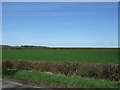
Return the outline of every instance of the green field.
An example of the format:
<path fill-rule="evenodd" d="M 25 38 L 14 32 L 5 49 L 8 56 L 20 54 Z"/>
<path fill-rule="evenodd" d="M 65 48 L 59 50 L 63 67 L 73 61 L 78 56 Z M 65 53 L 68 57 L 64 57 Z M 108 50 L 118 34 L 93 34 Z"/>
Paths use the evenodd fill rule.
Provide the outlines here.
<path fill-rule="evenodd" d="M 21 50 L 23 49 L 18 50 L 14 49 L 10 50 L 11 49 L 7 49 L 2 51 L 2 59 L 5 60 L 23 60 L 40 61 L 73 61 L 88 62 L 86 63 L 91 62 L 106 63 L 117 64 L 118 62 L 118 50 L 116 49 L 56 49 L 38 50 Z M 32 71 L 23 71 L 21 70 L 13 71 L 3 70 L 3 78 L 12 79 L 17 79 L 29 81 L 33 82 L 36 81 L 40 83 L 40 82 L 51 83 L 57 84 L 59 86 L 66 85 L 75 88 L 118 88 L 118 82 L 114 81 L 111 81 L 99 79 L 95 79 L 88 77 L 73 76 L 65 75 L 50 74 L 46 74 L 42 72 L 37 72 L 30 70 Z M 5 65 L 8 66 L 8 64 Z M 87 67 L 89 66 L 84 66 Z M 93 68 L 88 68 L 91 69 Z M 8 69 L 7 67 L 6 69 Z M 23 67 L 23 64 L 22 65 Z M 68 64 L 67 65 L 68 67 Z"/>
<path fill-rule="evenodd" d="M 116 49 L 57 49 L 59 50 L 53 49 L 49 49 L 47 50 L 3 50 L 2 53 L 2 59 L 5 60 L 30 60 L 45 61 L 75 61 L 90 62 L 108 63 L 117 64 L 118 62 L 118 50 Z"/>
<path fill-rule="evenodd" d="M 32 82 L 35 81 L 39 81 L 39 82 L 43 81 L 47 83 L 56 83 L 60 85 L 64 85 L 62 84 L 68 85 L 73 88 L 118 88 L 118 82 L 115 82 L 103 80 L 94 79 L 82 77 L 75 77 L 67 76 L 59 75 L 49 74 L 45 74 L 40 72 L 24 71 L 4 71 L 3 74 L 3 78 L 16 78 L 16 79 L 18 78 L 23 80 L 32 81 Z"/>

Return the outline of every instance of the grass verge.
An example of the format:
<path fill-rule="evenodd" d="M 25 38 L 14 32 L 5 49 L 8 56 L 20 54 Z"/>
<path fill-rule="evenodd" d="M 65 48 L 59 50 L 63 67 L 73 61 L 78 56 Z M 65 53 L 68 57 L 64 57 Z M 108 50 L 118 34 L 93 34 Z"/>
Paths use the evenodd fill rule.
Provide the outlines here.
<path fill-rule="evenodd" d="M 55 83 L 60 85 L 63 84 L 70 86 L 73 88 L 118 88 L 118 82 L 109 81 L 103 80 L 93 79 L 89 78 L 79 77 L 65 76 L 61 75 L 47 74 L 39 72 L 27 71 L 13 71 L 3 70 L 3 78 L 16 78 L 24 80 L 37 81 L 41 82 L 42 81 L 49 83 Z"/>

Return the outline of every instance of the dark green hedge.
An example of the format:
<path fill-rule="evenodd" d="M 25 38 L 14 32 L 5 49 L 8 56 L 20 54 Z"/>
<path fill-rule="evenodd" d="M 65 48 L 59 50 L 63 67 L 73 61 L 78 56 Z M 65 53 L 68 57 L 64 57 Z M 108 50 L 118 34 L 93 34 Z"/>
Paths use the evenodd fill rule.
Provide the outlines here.
<path fill-rule="evenodd" d="M 96 63 L 75 62 L 61 61 L 25 61 L 19 60 L 17 61 L 3 61 L 2 66 L 3 69 L 7 69 L 22 70 L 28 70 L 44 72 L 50 72 L 56 74 L 71 75 L 84 77 L 88 77 L 100 79 L 104 79 L 113 81 L 117 81 L 120 80 L 119 77 L 119 73 L 120 75 L 118 68 L 119 68 L 118 64 L 112 64 Z"/>

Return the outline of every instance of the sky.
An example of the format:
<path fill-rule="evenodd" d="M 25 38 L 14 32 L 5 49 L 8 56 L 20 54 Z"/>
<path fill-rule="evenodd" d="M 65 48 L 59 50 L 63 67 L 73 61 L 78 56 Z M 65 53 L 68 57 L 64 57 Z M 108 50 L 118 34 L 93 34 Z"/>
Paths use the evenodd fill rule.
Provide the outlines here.
<path fill-rule="evenodd" d="M 119 2 L 119 0 L 0 0 L 3 2 Z"/>
<path fill-rule="evenodd" d="M 3 18 L 2 25 L 3 30 L 2 33 L 2 40 L 3 38 L 2 44 L 7 45 L 35 45 L 40 46 L 61 47 L 117 47 L 118 45 L 118 15 L 118 9 L 117 2 L 3 2 L 2 5 L 2 15 L 3 13 L 2 20 Z"/>

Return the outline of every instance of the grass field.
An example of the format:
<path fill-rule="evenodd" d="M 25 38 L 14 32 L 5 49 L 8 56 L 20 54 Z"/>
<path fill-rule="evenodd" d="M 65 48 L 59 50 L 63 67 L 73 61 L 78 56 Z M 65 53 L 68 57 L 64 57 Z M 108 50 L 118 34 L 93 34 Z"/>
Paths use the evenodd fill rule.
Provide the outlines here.
<path fill-rule="evenodd" d="M 118 82 L 115 82 L 103 80 L 93 79 L 89 78 L 77 77 L 65 76 L 61 75 L 47 74 L 39 72 L 25 71 L 4 71 L 3 76 L 5 78 L 17 78 L 25 80 L 29 80 L 27 81 L 31 80 L 32 82 L 35 81 L 40 81 L 38 82 L 45 81 L 47 83 L 52 83 L 63 84 L 71 86 L 73 88 L 118 88 Z"/>
<path fill-rule="evenodd" d="M 118 64 L 118 50 L 116 49 L 57 49 L 39 50 L 14 50 L 7 49 L 2 51 L 2 59 L 5 60 L 23 60 L 40 61 L 72 61 L 89 62 L 107 63 L 115 64 Z M 3 69 L 3 78 L 19 79 L 33 82 L 35 81 L 39 82 L 52 83 L 62 86 L 62 85 L 66 85 L 75 88 L 118 88 L 118 82 L 114 81 L 110 81 L 99 79 L 94 79 L 86 77 L 78 77 L 80 76 L 75 77 L 66 75 L 46 74 L 42 72 L 35 72 L 31 70 L 31 71 L 11 71 L 6 71 L 5 73 Z M 85 67 L 87 67 L 86 65 Z"/>
<path fill-rule="evenodd" d="M 2 59 L 5 60 L 19 60 L 17 59 L 24 60 L 31 60 L 46 61 L 75 61 L 90 62 L 108 63 L 117 64 L 118 62 L 118 50 L 116 49 L 65 49 L 59 50 L 61 49 L 55 50 L 56 49 L 53 49 L 49 50 L 3 50 L 2 53 Z"/>

